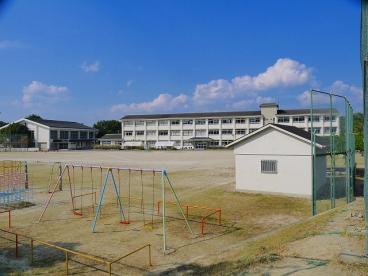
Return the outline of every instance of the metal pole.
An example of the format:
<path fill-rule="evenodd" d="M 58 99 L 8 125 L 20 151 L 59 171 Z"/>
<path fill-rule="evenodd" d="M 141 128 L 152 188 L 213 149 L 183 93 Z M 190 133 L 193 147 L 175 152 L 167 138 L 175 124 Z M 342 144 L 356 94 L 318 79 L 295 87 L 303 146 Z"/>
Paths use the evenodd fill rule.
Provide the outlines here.
<path fill-rule="evenodd" d="M 166 202 L 165 187 L 164 172 L 162 172 L 161 175 L 162 193 L 162 215 L 163 233 L 163 249 L 164 253 L 165 253 L 167 249 L 166 240 Z"/>
<path fill-rule="evenodd" d="M 315 135 L 313 129 L 313 91 L 314 93 L 313 89 L 310 93 L 311 107 L 310 113 L 310 117 L 311 125 L 310 123 L 311 129 L 311 151 L 312 175 L 311 179 L 312 181 L 312 214 L 314 217 L 317 213 L 316 202 L 316 196 L 315 177 L 315 150 L 314 137 Z"/>
<path fill-rule="evenodd" d="M 364 97 L 364 158 L 365 164 L 368 164 L 368 109 L 368 92 L 367 88 L 368 82 L 368 61 L 366 57 L 364 61 L 363 72 L 363 77 L 364 81 L 363 85 Z M 364 176 L 364 188 L 365 222 L 365 249 L 367 255 L 368 253 L 368 173 L 366 168 Z"/>
<path fill-rule="evenodd" d="M 329 132 L 330 138 L 330 148 L 331 166 L 330 185 L 330 193 L 331 209 L 335 208 L 336 204 L 335 197 L 335 145 L 334 136 L 332 132 L 332 109 L 333 105 L 332 96 L 331 94 L 329 95 L 330 101 L 330 127 L 330 134 Z"/>

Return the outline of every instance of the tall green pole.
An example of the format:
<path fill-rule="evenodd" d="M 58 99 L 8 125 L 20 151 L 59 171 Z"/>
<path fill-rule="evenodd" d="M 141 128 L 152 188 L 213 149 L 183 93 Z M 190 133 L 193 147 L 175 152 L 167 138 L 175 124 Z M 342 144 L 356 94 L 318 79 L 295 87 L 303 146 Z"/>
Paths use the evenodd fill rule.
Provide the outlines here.
<path fill-rule="evenodd" d="M 368 154 L 367 156 L 368 148 L 368 96 L 367 85 L 368 79 L 367 72 L 368 72 L 367 68 L 368 46 L 368 0 L 361 0 L 361 48 L 360 54 L 362 70 L 363 79 L 364 107 L 364 156 L 365 164 L 368 164 Z M 368 254 L 368 175 L 367 170 L 365 170 L 364 181 L 364 191 L 365 213 L 365 253 Z"/>

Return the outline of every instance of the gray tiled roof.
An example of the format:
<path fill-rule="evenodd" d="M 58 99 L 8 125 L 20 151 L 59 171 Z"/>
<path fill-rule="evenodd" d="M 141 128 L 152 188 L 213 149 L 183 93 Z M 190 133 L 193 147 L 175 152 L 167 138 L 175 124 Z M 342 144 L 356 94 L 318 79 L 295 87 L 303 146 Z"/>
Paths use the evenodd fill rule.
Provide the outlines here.
<path fill-rule="evenodd" d="M 90 127 L 83 124 L 77 122 L 63 121 L 54 120 L 38 119 L 34 119 L 30 121 L 32 121 L 49 127 L 56 128 L 62 128 L 77 129 L 94 130 L 94 129 Z"/>
<path fill-rule="evenodd" d="M 119 134 L 106 134 L 103 136 L 98 139 L 100 140 L 122 140 L 122 135 L 121 133 Z"/>
<path fill-rule="evenodd" d="M 155 114 L 127 115 L 121 118 L 122 120 L 139 119 L 162 119 L 171 118 L 169 119 L 176 118 L 204 118 L 211 117 L 213 118 L 230 116 L 228 117 L 239 116 L 261 116 L 261 111 L 231 111 L 229 112 L 209 112 L 187 113 L 183 113 L 161 114 Z M 289 109 L 285 110 L 279 109 L 277 113 L 279 115 L 306 115 L 310 114 L 310 109 Z M 316 113 L 329 114 L 329 109 L 315 109 L 314 112 Z M 337 110 L 333 110 L 334 113 L 337 113 Z"/>

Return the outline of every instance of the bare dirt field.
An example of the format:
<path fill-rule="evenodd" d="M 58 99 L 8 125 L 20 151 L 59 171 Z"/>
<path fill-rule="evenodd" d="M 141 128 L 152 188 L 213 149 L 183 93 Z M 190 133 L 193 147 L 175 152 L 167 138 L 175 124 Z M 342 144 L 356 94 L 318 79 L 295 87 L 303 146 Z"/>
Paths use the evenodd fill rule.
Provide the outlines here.
<path fill-rule="evenodd" d="M 207 271 L 200 269 L 226 260 L 228 253 L 240 252 L 245 243 L 306 219 L 310 216 L 310 201 L 306 199 L 258 194 L 234 193 L 234 159 L 232 151 L 217 150 L 208 151 L 79 151 L 24 153 L 0 153 L 0 160 L 19 160 L 92 164 L 111 166 L 148 168 L 165 168 L 183 205 L 199 205 L 214 209 L 221 208 L 221 225 L 218 225 L 218 213 L 208 218 L 202 236 L 200 219 L 208 214 L 208 210 L 190 209 L 189 223 L 195 235 L 190 234 L 178 210 L 177 205 L 167 205 L 167 239 L 170 250 L 169 254 L 163 254 L 162 235 L 162 211 L 156 210 L 162 194 L 159 175 L 131 173 L 131 197 L 130 208 L 127 208 L 128 181 L 129 177 L 126 171 L 117 177 L 120 182 L 122 200 L 125 207 L 125 215 L 129 217 L 130 225 L 119 224 L 119 213 L 111 184 L 106 193 L 101 217 L 98 221 L 96 234 L 91 232 L 91 225 L 93 218 L 92 197 L 87 196 L 76 199 L 76 205 L 84 208 L 82 217 L 72 215 L 70 193 L 66 176 L 63 177 L 63 191 L 56 193 L 41 223 L 36 222 L 49 195 L 47 191 L 49 183 L 56 184 L 56 175 L 50 176 L 51 165 L 29 163 L 29 173 L 32 190 L 31 199 L 35 206 L 13 211 L 13 230 L 31 237 L 109 260 L 113 260 L 149 243 L 152 245 L 152 257 L 153 267 L 148 265 L 146 249 L 141 251 L 113 265 L 113 273 L 117 275 L 154 273 L 163 274 L 180 274 L 180 268 L 185 266 L 185 274 Z M 35 245 L 34 263 L 29 264 L 29 241 L 24 240 L 28 245 L 22 245 L 20 250 L 22 258 L 14 259 L 14 244 L 8 241 L 0 240 L 0 273 L 49 274 L 64 274 L 64 255 L 58 251 L 47 248 L 39 244 Z M 76 169 L 73 189 L 76 194 L 95 192 L 99 198 L 102 179 L 98 169 L 91 174 L 87 169 L 82 177 L 81 172 Z M 106 270 L 105 266 L 90 263 L 91 267 L 85 267 L 86 261 L 76 257 L 74 262 L 70 262 L 69 273 L 105 273 L 95 268 Z M 6 228 L 6 215 L 0 215 L 0 228 Z M 174 200 L 171 191 L 166 187 L 167 200 Z"/>

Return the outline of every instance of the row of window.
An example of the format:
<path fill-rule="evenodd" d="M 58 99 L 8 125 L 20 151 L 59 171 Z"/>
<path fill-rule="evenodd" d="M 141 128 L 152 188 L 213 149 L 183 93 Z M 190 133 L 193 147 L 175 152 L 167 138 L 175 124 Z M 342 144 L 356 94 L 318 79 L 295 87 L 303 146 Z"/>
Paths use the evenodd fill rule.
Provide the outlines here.
<path fill-rule="evenodd" d="M 294 117 L 286 116 L 280 116 L 276 118 L 279 123 L 288 123 L 292 120 L 294 122 L 305 122 L 305 116 L 292 116 Z M 319 115 L 314 115 L 313 118 L 313 122 L 319 122 L 321 118 Z M 323 116 L 323 120 L 326 121 L 330 121 L 330 116 Z M 334 122 L 336 121 L 336 116 L 333 115 L 331 121 Z M 311 122 L 311 116 L 308 116 L 308 121 Z"/>
<path fill-rule="evenodd" d="M 57 140 L 58 139 L 66 140 L 71 139 L 94 139 L 94 132 L 82 131 L 61 131 L 51 130 L 50 133 L 50 138 L 53 139 Z"/>
<path fill-rule="evenodd" d="M 337 127 L 332 127 L 330 131 L 330 127 L 326 127 L 322 130 L 324 130 L 324 134 L 336 134 L 337 132 Z M 314 127 L 313 130 L 315 134 L 320 134 L 322 129 L 321 127 Z M 308 131 L 311 132 L 311 128 L 308 128 Z"/>
<path fill-rule="evenodd" d="M 171 137 L 172 136 L 181 136 L 181 134 L 184 136 L 193 136 L 194 132 L 196 137 L 201 137 L 207 136 L 207 130 L 196 130 L 195 132 L 192 130 L 170 130 L 172 131 L 166 130 L 158 130 L 160 131 L 152 130 L 146 130 L 147 136 L 156 136 L 158 132 L 159 137 L 160 136 L 168 136 L 170 132 Z M 233 135 L 235 130 L 231 129 L 221 129 L 223 130 L 215 129 L 209 129 L 208 131 L 208 135 L 219 135 L 220 133 L 223 135 Z M 247 134 L 246 129 L 236 129 L 235 132 L 236 135 L 243 135 Z M 145 131 L 135 131 L 135 136 L 143 136 L 145 135 Z M 124 131 L 124 136 L 133 136 L 134 132 L 134 131 Z M 249 133 L 250 133 L 256 130 L 257 129 L 249 129 Z"/>
<path fill-rule="evenodd" d="M 157 120 L 159 121 L 152 120 L 142 121 L 144 120 L 136 121 L 126 121 L 124 122 L 124 126 L 144 126 L 146 122 L 147 127 L 148 126 L 156 126 L 157 124 L 160 126 L 166 126 L 170 124 L 173 125 L 180 125 L 181 123 L 184 125 L 193 125 L 194 123 L 197 125 L 206 125 L 208 122 L 208 125 L 216 125 L 220 123 L 225 124 L 232 124 L 234 119 L 230 118 L 224 118 L 222 119 L 200 119 L 192 120 L 194 119 L 172 120 Z M 252 124 L 259 124 L 262 118 L 258 117 L 252 117 L 254 118 L 249 118 L 249 123 Z M 236 118 L 235 121 L 236 124 L 244 124 L 246 123 L 246 119 L 244 118 Z"/>
<path fill-rule="evenodd" d="M 225 124 L 232 124 L 234 120 L 231 118 L 225 118 L 221 119 L 200 119 L 192 120 L 194 119 L 172 120 L 151 120 L 143 121 L 145 120 L 133 121 L 125 121 L 123 126 L 144 126 L 146 123 L 146 126 L 168 126 L 169 124 L 174 125 L 193 125 L 194 123 L 197 125 L 216 125 L 220 123 Z M 280 116 L 276 118 L 278 122 L 281 123 L 297 122 L 298 123 L 305 122 L 306 116 Z M 329 115 L 324 116 L 314 115 L 313 118 L 313 122 L 320 122 L 323 117 L 323 121 L 329 121 L 336 122 L 336 115 L 331 116 L 331 121 Z M 248 119 L 250 124 L 258 124 L 262 121 L 260 117 L 252 117 Z M 235 118 L 235 124 L 246 124 L 246 118 Z M 312 120 L 311 116 L 307 116 L 308 120 L 310 123 Z"/>

